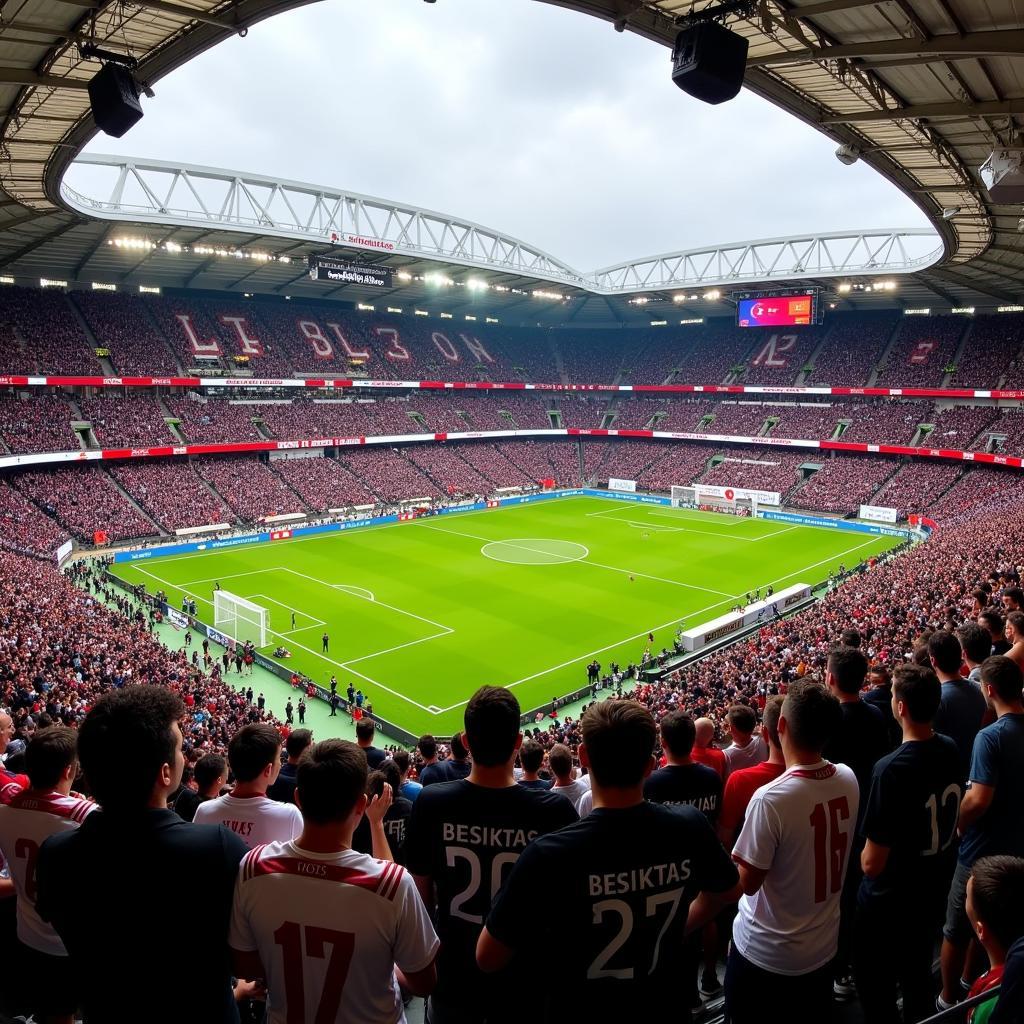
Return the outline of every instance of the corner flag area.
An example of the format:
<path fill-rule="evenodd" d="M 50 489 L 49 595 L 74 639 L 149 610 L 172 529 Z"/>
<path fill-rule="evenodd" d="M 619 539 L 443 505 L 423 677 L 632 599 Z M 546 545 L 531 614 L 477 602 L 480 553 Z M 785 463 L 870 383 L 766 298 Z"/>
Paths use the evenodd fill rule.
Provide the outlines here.
<path fill-rule="evenodd" d="M 525 711 L 585 685 L 588 661 L 636 663 L 654 632 L 653 650 L 671 646 L 681 619 L 690 627 L 722 614 L 758 588 L 820 583 L 841 564 L 851 567 L 898 544 L 900 539 L 589 497 L 575 497 L 520 506 L 442 516 L 273 543 L 114 565 L 110 569 L 125 581 L 165 590 L 173 608 L 186 596 L 196 600 L 200 619 L 213 625 L 216 586 L 268 610 L 266 656 L 281 645 L 293 655 L 283 663 L 325 686 L 334 673 L 342 693 L 350 682 L 370 698 L 375 713 L 413 733 L 449 734 L 461 727 L 463 706 L 476 688 L 485 683 L 512 687 Z"/>

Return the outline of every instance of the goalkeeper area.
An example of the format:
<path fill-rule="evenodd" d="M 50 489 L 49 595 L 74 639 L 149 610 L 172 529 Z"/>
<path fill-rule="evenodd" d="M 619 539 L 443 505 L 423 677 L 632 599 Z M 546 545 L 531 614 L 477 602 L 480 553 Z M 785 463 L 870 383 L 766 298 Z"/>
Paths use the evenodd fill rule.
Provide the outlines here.
<path fill-rule="evenodd" d="M 587 685 L 587 663 L 638 663 L 653 631 L 653 650 L 671 649 L 681 619 L 689 629 L 726 612 L 758 588 L 821 583 L 843 563 L 847 568 L 898 545 L 900 539 L 709 512 L 588 497 L 570 497 L 497 509 L 451 514 L 275 542 L 112 565 L 111 571 L 127 582 L 165 591 L 173 608 L 186 596 L 195 600 L 204 623 L 231 616 L 254 642 L 265 628 L 264 655 L 283 645 L 293 655 L 282 663 L 325 685 L 336 674 L 341 695 L 351 683 L 370 698 L 375 713 L 413 733 L 449 734 L 460 729 L 465 702 L 481 684 L 511 686 L 525 712 Z"/>

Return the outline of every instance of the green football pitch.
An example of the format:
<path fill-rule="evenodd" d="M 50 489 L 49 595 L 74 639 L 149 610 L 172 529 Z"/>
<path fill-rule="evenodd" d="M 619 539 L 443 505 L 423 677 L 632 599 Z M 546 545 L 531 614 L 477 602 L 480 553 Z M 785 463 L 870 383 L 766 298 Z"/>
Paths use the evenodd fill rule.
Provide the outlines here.
<path fill-rule="evenodd" d="M 573 497 L 498 509 L 455 514 L 277 542 L 114 565 L 113 572 L 130 583 L 144 583 L 150 592 L 163 588 L 176 608 L 185 594 L 196 599 L 200 618 L 212 625 L 214 585 L 269 609 L 267 655 L 280 644 L 293 653 L 286 663 L 324 686 L 335 673 L 342 695 L 350 681 L 372 699 L 374 713 L 414 733 L 449 734 L 460 727 L 465 701 L 484 683 L 512 686 L 525 711 L 586 685 L 586 664 L 638 661 L 653 631 L 656 650 L 671 646 L 681 619 L 689 628 L 722 614 L 757 587 L 821 583 L 841 562 L 848 566 L 893 547 L 898 539 L 591 497 Z M 323 633 L 329 634 L 329 651 L 322 651 Z"/>

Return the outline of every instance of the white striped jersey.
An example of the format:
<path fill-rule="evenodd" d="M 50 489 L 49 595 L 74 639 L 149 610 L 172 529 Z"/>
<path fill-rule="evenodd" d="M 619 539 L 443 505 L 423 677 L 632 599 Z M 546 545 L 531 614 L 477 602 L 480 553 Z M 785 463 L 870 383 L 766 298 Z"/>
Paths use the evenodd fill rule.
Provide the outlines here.
<path fill-rule="evenodd" d="M 291 840 L 254 848 L 241 862 L 235 894 L 230 937 L 232 949 L 258 952 L 266 974 L 269 1024 L 315 1021 L 319 1024 L 358 1021 L 362 1024 L 394 1024 L 405 1021 L 402 1001 L 394 973 L 395 964 L 408 974 L 426 969 L 434 959 L 439 942 L 411 877 L 401 866 L 349 850 L 329 854 L 306 851 Z"/>

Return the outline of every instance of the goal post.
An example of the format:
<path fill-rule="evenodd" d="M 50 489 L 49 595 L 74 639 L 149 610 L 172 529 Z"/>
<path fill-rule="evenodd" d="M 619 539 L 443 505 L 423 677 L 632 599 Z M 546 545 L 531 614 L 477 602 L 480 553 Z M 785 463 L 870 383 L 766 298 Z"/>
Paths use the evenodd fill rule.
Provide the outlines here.
<path fill-rule="evenodd" d="M 218 630 L 236 641 L 251 641 L 261 648 L 267 645 L 268 609 L 244 598 L 221 589 L 214 590 L 214 627 Z"/>
<path fill-rule="evenodd" d="M 671 507 L 706 510 L 744 516 L 756 517 L 759 509 L 757 498 L 749 493 L 742 493 L 737 489 L 718 487 L 704 489 L 698 484 L 684 486 L 672 485 L 671 490 Z"/>

